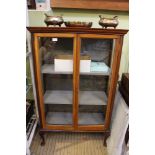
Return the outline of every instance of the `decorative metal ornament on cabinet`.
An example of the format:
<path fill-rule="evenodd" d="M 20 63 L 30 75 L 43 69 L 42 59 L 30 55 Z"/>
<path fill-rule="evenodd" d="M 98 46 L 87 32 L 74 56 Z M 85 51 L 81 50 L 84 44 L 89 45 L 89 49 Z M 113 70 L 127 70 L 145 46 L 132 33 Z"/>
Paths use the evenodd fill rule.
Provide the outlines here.
<path fill-rule="evenodd" d="M 116 28 L 117 27 L 119 23 L 118 18 L 118 16 L 114 16 L 113 18 L 107 18 L 103 17 L 100 15 L 99 14 L 100 19 L 99 22 L 99 26 L 100 24 L 103 28 L 107 29 L 105 28 L 112 28 L 110 27 Z"/>

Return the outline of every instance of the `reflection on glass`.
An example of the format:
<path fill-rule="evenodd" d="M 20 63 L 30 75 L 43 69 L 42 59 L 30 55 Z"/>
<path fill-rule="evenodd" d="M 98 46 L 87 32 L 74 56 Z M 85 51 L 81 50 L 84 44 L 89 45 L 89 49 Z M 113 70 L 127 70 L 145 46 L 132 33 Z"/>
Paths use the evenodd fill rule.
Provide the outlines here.
<path fill-rule="evenodd" d="M 83 56 L 89 56 L 91 61 L 90 64 L 86 62 L 87 66 L 82 65 L 80 60 L 80 66 L 83 70 L 86 69 L 82 73 L 80 69 L 80 83 L 79 104 L 78 125 L 91 125 L 104 124 L 106 111 L 107 103 L 108 88 L 109 82 L 109 78 L 111 74 L 111 58 L 113 50 L 113 39 L 100 39 L 82 38 L 81 41 L 81 51 L 80 55 Z M 89 68 L 89 71 L 86 70 Z"/>
<path fill-rule="evenodd" d="M 55 125 L 59 125 L 72 124 L 72 107 L 73 75 L 73 38 L 60 38 L 44 37 L 40 37 L 39 40 L 40 63 L 41 67 L 41 74 L 43 91 L 44 101 L 45 110 L 46 122 L 48 124 Z"/>

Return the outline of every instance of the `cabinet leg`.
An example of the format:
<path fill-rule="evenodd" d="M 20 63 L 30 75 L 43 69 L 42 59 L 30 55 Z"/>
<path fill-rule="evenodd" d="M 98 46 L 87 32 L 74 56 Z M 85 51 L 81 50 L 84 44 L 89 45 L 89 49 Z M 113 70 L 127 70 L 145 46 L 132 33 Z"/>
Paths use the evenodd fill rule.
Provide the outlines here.
<path fill-rule="evenodd" d="M 110 132 L 106 132 L 104 136 L 104 146 L 107 147 L 107 145 L 106 141 L 109 136 L 110 136 Z"/>
<path fill-rule="evenodd" d="M 41 146 L 44 146 L 45 145 L 44 132 L 40 131 L 39 130 L 39 134 L 42 140 L 41 142 Z"/>

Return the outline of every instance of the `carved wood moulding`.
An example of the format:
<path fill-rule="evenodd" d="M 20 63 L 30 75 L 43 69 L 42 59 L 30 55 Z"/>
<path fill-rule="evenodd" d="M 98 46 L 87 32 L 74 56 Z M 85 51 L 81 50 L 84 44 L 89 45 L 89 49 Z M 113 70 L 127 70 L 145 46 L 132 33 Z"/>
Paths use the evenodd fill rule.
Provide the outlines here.
<path fill-rule="evenodd" d="M 51 0 L 51 7 L 54 8 L 66 8 L 83 9 L 92 9 L 107 10 L 124 11 L 129 11 L 129 0 Z"/>

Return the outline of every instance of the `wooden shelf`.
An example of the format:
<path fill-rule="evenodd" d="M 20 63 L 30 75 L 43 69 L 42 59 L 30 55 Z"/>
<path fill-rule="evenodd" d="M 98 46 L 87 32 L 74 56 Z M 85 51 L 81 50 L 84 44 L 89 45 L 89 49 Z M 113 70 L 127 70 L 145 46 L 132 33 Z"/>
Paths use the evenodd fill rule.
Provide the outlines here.
<path fill-rule="evenodd" d="M 70 112 L 48 112 L 46 116 L 46 123 L 49 124 L 53 125 L 60 124 L 58 125 L 63 124 L 61 125 L 70 124 L 71 126 L 72 122 L 72 113 Z M 91 125 L 104 124 L 104 120 L 103 113 L 79 113 L 78 115 L 79 119 L 78 121 L 79 125 Z"/>
<path fill-rule="evenodd" d="M 42 73 L 45 74 L 73 74 L 73 72 L 56 72 L 54 69 L 54 65 L 52 64 L 46 64 L 42 66 Z M 111 73 L 110 67 L 108 71 L 109 72 L 81 72 L 80 75 L 104 75 L 109 76 Z"/>
<path fill-rule="evenodd" d="M 102 124 L 103 125 L 104 124 L 104 120 L 103 113 L 86 113 L 82 112 L 84 113 L 79 113 L 78 116 L 79 117 L 78 124 L 81 125 L 93 125 Z"/>
<path fill-rule="evenodd" d="M 72 113 L 66 112 L 48 112 L 46 116 L 46 123 L 49 124 L 54 124 L 52 125 L 57 124 L 72 124 Z"/>
<path fill-rule="evenodd" d="M 107 97 L 104 91 L 80 91 L 79 96 L 79 105 L 106 105 L 107 103 Z M 72 104 L 72 91 L 46 91 L 44 95 L 44 103 L 47 104 Z"/>
<path fill-rule="evenodd" d="M 124 11 L 128 11 L 129 9 L 129 0 L 73 0 L 75 1 L 71 0 L 51 0 L 51 7 L 54 8 L 64 8 L 85 9 L 89 9 L 106 10 L 111 10 Z"/>
<path fill-rule="evenodd" d="M 79 98 L 79 104 L 82 105 L 106 105 L 107 103 L 107 97 L 104 91 L 80 91 Z"/>
<path fill-rule="evenodd" d="M 100 34 L 109 35 L 125 35 L 128 31 L 129 30 L 121 29 L 111 29 L 95 28 L 82 28 L 82 29 L 78 27 L 46 27 L 44 26 L 40 27 L 36 26 L 38 27 L 27 27 L 28 30 L 32 33 L 73 33 L 71 34 L 76 33 L 76 34 L 78 33 L 83 34 L 87 33 L 88 34 L 94 34 L 98 35 L 96 34 L 102 35 Z M 45 36 L 46 38 L 46 35 Z"/>
<path fill-rule="evenodd" d="M 47 104 L 72 104 L 72 91 L 46 91 L 44 95 L 44 103 Z"/>

